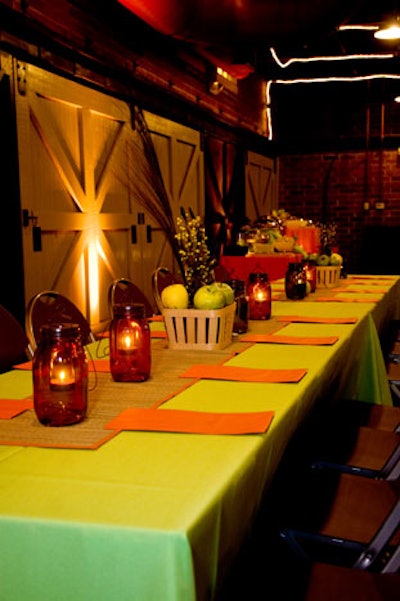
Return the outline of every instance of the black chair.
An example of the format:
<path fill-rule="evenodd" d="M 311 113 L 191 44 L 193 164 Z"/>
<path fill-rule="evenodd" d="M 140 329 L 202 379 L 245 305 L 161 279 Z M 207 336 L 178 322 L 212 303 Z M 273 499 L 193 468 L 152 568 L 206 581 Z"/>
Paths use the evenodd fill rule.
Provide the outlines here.
<path fill-rule="evenodd" d="M 5 307 L 0 305 L 0 372 L 2 373 L 11 369 L 15 365 L 19 363 L 24 362 L 31 358 L 31 354 L 29 351 L 29 342 L 23 327 L 17 320 Z"/>
<path fill-rule="evenodd" d="M 308 431 L 308 437 L 311 442 L 308 459 L 310 467 L 317 469 L 327 469 L 356 474 L 372 478 L 387 479 L 397 479 L 400 475 L 400 434 L 399 430 L 400 416 L 400 408 L 391 406 L 385 406 L 359 401 L 347 401 L 343 399 L 329 400 L 325 399 L 314 410 L 307 425 Z"/>
<path fill-rule="evenodd" d="M 291 492 L 289 499 L 281 499 L 286 505 L 282 520 L 287 523 L 280 529 L 280 537 L 297 557 L 309 561 L 317 561 L 377 572 L 395 573 L 400 569 L 400 546 L 399 542 L 400 514 L 400 481 L 377 480 L 346 474 L 335 474 L 332 478 L 332 472 L 315 472 L 302 479 L 295 478 L 296 485 Z"/>
<path fill-rule="evenodd" d="M 312 469 L 330 469 L 371 478 L 395 480 L 400 477 L 400 433 L 361 426 L 353 430 L 346 424 L 336 429 L 322 427 L 317 445 L 316 457 L 310 463 Z"/>
<path fill-rule="evenodd" d="M 30 351 L 33 354 L 40 338 L 40 330 L 43 325 L 56 325 L 62 323 L 75 323 L 79 325 L 80 329 L 82 344 L 85 345 L 96 340 L 96 337 L 92 331 L 88 322 L 81 312 L 72 301 L 63 295 L 55 291 L 42 291 L 31 298 L 26 308 L 25 321 L 26 332 L 29 342 Z"/>
<path fill-rule="evenodd" d="M 170 285 L 178 283 L 182 283 L 182 279 L 174 274 L 165 267 L 161 266 L 154 270 L 152 274 L 152 287 L 153 295 L 156 306 L 159 313 L 163 313 L 162 312 L 163 307 L 161 299 L 161 294 L 163 289 Z"/>
<path fill-rule="evenodd" d="M 126 278 L 118 278 L 112 282 L 109 288 L 108 296 L 108 300 L 110 315 L 112 316 L 113 313 L 112 309 L 115 304 L 127 304 L 140 303 L 145 306 L 145 313 L 147 317 L 151 317 L 154 313 L 154 308 L 146 296 L 136 284 Z"/>
<path fill-rule="evenodd" d="M 344 417 L 348 426 L 374 428 L 391 431 L 400 432 L 400 407 L 381 405 L 360 401 L 350 400 L 337 400 L 334 408 L 334 412 L 329 414 L 329 419 L 332 420 L 332 414 L 334 421 Z"/>
<path fill-rule="evenodd" d="M 304 594 L 293 597 L 292 601 L 342 601 L 398 601 L 400 597 L 400 574 L 389 574 L 375 573 L 349 568 L 320 563 L 316 563 L 311 566 L 307 579 Z"/>

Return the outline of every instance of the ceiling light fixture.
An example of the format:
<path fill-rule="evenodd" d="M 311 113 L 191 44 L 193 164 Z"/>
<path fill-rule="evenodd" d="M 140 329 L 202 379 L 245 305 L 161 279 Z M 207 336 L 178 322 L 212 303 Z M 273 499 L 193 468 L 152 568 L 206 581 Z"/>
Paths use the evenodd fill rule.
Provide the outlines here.
<path fill-rule="evenodd" d="M 384 27 L 379 29 L 374 33 L 374 37 L 381 40 L 396 40 L 400 39 L 400 27 L 398 17 L 396 21 Z"/>

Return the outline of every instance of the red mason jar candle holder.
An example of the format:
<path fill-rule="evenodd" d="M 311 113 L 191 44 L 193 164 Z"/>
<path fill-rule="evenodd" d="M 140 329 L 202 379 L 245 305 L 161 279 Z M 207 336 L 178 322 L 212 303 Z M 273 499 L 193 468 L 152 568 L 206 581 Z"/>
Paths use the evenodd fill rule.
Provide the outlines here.
<path fill-rule="evenodd" d="M 145 314 L 145 308 L 143 304 L 139 303 L 135 303 L 127 305 L 121 304 L 113 305 L 113 318 L 110 327 L 110 369 L 114 381 L 127 382 L 139 382 L 147 380 L 150 376 L 151 360 L 151 350 L 150 329 Z"/>
<path fill-rule="evenodd" d="M 271 318 L 271 289 L 267 273 L 250 273 L 247 289 L 247 292 L 249 304 L 249 320 L 266 320 Z"/>
<path fill-rule="evenodd" d="M 40 423 L 47 426 L 66 426 L 81 422 L 85 418 L 87 409 L 88 379 L 88 368 L 87 357 L 80 338 L 80 330 L 78 324 L 61 324 L 57 325 L 46 325 L 41 328 L 40 340 L 34 354 L 32 368 L 34 400 L 34 409 Z"/>

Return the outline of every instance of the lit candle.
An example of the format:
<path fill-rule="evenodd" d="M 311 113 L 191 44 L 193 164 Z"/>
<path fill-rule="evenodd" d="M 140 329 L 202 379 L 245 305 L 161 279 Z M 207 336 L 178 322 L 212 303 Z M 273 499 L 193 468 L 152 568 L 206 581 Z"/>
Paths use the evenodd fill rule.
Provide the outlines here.
<path fill-rule="evenodd" d="M 117 339 L 117 348 L 119 353 L 128 355 L 129 354 L 133 354 L 137 349 L 140 342 L 140 329 L 134 321 L 129 326 L 125 326 L 118 332 Z"/>
<path fill-rule="evenodd" d="M 145 315 L 145 309 L 143 304 L 138 303 L 130 305 L 117 304 L 113 306 L 113 317 L 110 327 L 110 368 L 112 376 L 115 381 L 126 382 L 140 382 L 149 378 L 150 372 L 151 353 L 150 348 L 150 330 Z"/>
<path fill-rule="evenodd" d="M 264 273 L 251 273 L 249 277 L 248 289 L 247 287 L 249 302 L 249 318 L 251 319 L 258 320 L 269 319 L 271 315 L 271 291 L 268 279 L 268 275 Z"/>
<path fill-rule="evenodd" d="M 255 301 L 260 302 L 264 302 L 267 300 L 267 296 L 266 291 L 256 285 L 253 293 Z"/>
<path fill-rule="evenodd" d="M 69 363 L 64 363 L 53 363 L 50 368 L 50 386 L 52 390 L 57 391 L 65 391 L 70 390 L 74 387 L 75 383 L 75 371 L 73 365 Z"/>

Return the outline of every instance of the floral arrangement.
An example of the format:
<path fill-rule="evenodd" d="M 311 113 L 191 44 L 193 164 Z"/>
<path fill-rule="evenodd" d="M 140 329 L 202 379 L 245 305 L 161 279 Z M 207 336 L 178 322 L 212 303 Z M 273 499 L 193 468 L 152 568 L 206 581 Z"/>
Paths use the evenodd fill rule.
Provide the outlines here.
<path fill-rule="evenodd" d="M 197 289 L 204 285 L 210 284 L 213 280 L 213 270 L 215 266 L 215 259 L 212 258 L 207 243 L 207 238 L 204 226 L 200 216 L 195 216 L 191 209 L 188 213 L 181 207 L 181 215 L 177 217 L 175 238 L 177 243 L 180 261 L 183 271 L 183 276 L 186 288 L 189 294 L 189 298 L 192 299 Z"/>
<path fill-rule="evenodd" d="M 134 197 L 152 216 L 163 230 L 170 245 L 191 301 L 197 289 L 214 281 L 213 272 L 216 262 L 211 256 L 207 243 L 207 239 L 204 226 L 200 217 L 195 215 L 191 209 L 187 211 L 181 207 L 179 215 L 175 221 L 168 192 L 165 186 L 152 138 L 143 113 L 138 107 L 134 106 L 132 110 L 132 120 L 134 124 L 134 129 L 131 141 L 131 147 L 133 158 L 132 168 L 128 178 Z"/>
<path fill-rule="evenodd" d="M 326 223 L 320 223 L 320 236 L 321 248 L 320 252 L 329 256 L 331 255 L 337 245 L 336 237 L 337 231 L 336 224 L 333 222 Z"/>

